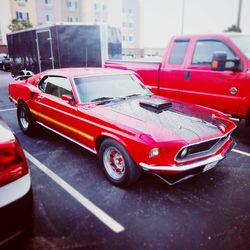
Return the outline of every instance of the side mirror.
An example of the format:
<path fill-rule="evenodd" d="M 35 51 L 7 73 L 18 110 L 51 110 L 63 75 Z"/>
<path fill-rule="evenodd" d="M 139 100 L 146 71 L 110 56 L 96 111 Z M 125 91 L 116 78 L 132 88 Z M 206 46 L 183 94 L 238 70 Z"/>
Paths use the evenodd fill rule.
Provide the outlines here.
<path fill-rule="evenodd" d="M 236 71 L 242 71 L 242 66 L 240 58 L 236 57 L 237 58 L 227 60 L 227 56 L 226 52 L 214 52 L 211 64 L 211 70 L 216 71 L 223 71 L 227 70 Z M 230 67 L 229 64 L 227 65 L 228 62 L 230 62 Z"/>
<path fill-rule="evenodd" d="M 225 52 L 214 52 L 212 59 L 211 65 L 211 69 L 215 71 L 224 71 L 226 69 L 227 55 Z"/>
<path fill-rule="evenodd" d="M 63 94 L 61 97 L 61 99 L 71 104 L 75 103 L 74 102 L 72 96 L 67 94 Z"/>

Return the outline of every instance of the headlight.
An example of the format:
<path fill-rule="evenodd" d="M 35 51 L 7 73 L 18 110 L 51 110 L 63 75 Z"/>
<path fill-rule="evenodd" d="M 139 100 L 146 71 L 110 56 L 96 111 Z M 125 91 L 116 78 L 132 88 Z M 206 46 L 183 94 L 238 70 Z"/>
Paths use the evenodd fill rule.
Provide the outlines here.
<path fill-rule="evenodd" d="M 151 158 L 155 157 L 159 155 L 159 148 L 153 148 L 149 153 L 149 158 Z"/>
<path fill-rule="evenodd" d="M 184 158 L 188 153 L 188 148 L 185 148 L 181 151 L 180 156 L 182 158 Z"/>

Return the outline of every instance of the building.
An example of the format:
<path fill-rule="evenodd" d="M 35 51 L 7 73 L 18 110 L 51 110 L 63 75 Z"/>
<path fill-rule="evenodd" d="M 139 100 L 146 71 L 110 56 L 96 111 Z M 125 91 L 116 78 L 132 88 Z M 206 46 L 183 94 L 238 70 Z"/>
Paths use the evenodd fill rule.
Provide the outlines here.
<path fill-rule="evenodd" d="M 36 1 L 36 5 L 37 23 L 39 25 L 50 24 L 63 21 L 62 20 L 62 6 L 61 1 L 55 0 L 34 0 Z"/>
<path fill-rule="evenodd" d="M 29 20 L 30 22 L 33 26 L 37 26 L 38 24 L 37 20 L 36 1 L 28 0 L 10 0 L 11 14 L 12 19 Z"/>
<path fill-rule="evenodd" d="M 140 48 L 140 5 L 139 0 L 122 0 L 122 29 L 123 43 L 123 47 L 128 49 L 131 48 Z"/>
<path fill-rule="evenodd" d="M 11 16 L 10 1 L 8 0 L 1 0 L 0 3 L 0 45 L 3 44 L 7 45 L 6 37 L 6 33 L 10 32 L 9 31 L 8 26 L 10 23 L 12 18 Z"/>

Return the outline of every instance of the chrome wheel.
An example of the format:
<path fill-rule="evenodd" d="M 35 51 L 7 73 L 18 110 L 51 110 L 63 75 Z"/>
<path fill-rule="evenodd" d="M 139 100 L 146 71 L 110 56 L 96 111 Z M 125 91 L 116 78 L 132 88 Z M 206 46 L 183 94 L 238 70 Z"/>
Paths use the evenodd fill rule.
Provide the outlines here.
<path fill-rule="evenodd" d="M 106 170 L 110 177 L 116 180 L 120 180 L 125 174 L 126 167 L 124 158 L 120 151 L 116 148 L 112 146 L 105 148 L 103 155 L 103 163 Z"/>
<path fill-rule="evenodd" d="M 25 107 L 21 107 L 20 112 L 20 122 L 24 130 L 27 130 L 29 126 L 29 119 L 26 108 Z"/>

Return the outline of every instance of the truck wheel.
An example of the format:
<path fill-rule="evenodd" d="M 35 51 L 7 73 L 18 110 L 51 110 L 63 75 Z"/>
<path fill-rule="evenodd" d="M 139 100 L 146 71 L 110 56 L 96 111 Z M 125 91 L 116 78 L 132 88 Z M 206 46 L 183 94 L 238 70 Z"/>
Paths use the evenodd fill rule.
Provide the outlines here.
<path fill-rule="evenodd" d="M 21 103 L 18 105 L 17 112 L 17 117 L 19 125 L 24 134 L 31 135 L 35 130 L 35 126 L 36 126 L 34 118 L 33 118 L 31 113 L 27 105 L 23 103 Z"/>
<path fill-rule="evenodd" d="M 137 181 L 141 173 L 141 169 L 136 165 L 131 157 L 125 148 L 121 144 L 114 140 L 110 139 L 106 139 L 101 145 L 99 152 L 99 157 L 100 165 L 107 179 L 113 184 L 120 187 L 124 186 L 128 186 L 132 184 Z"/>

